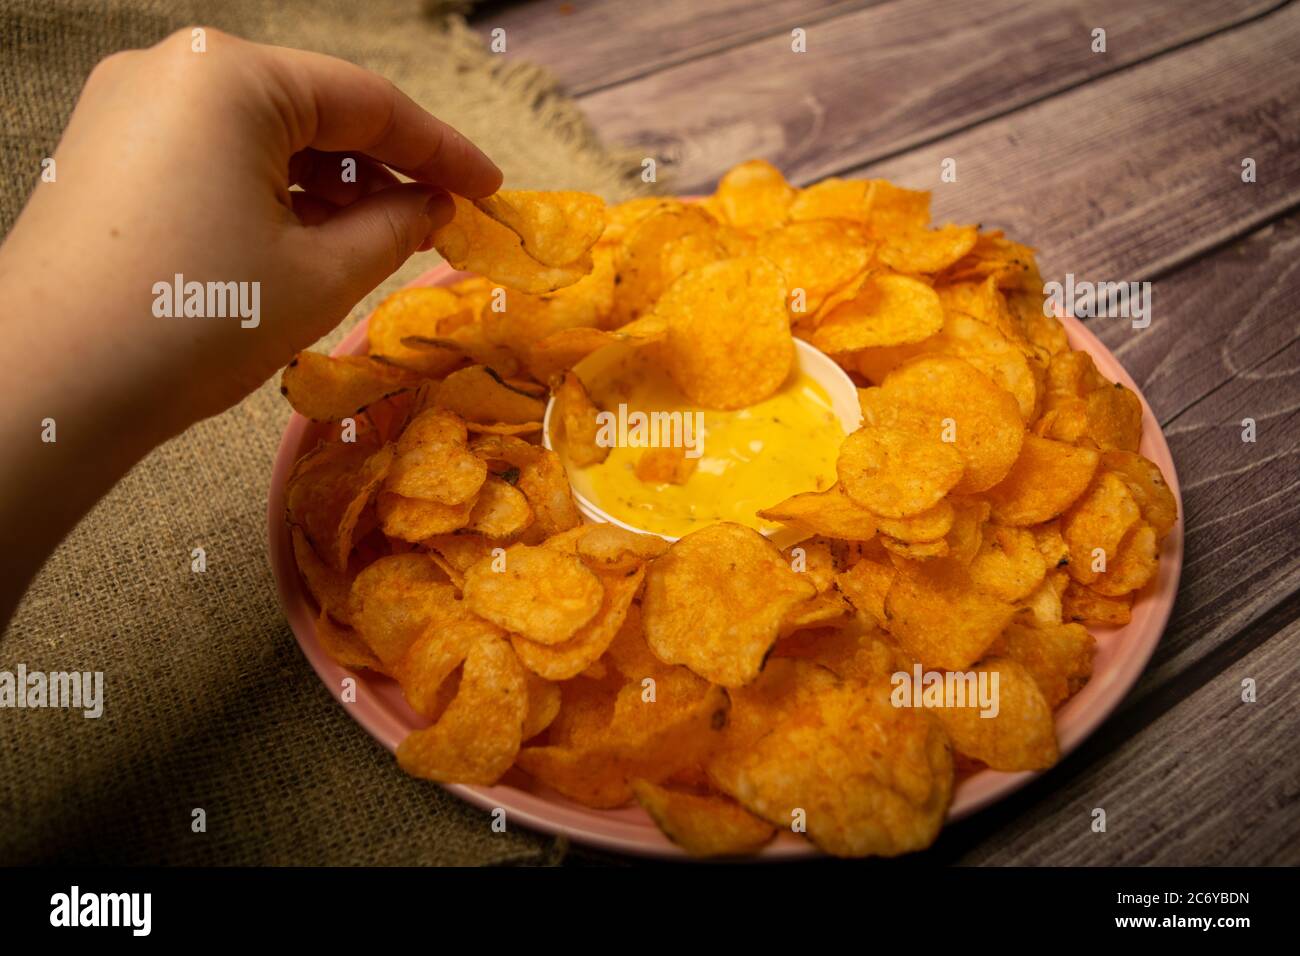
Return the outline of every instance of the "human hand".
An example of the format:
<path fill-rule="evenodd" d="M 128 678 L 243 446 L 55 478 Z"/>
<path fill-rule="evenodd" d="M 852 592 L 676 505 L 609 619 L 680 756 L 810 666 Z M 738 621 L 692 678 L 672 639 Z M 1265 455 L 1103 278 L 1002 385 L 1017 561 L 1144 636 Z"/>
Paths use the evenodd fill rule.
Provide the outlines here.
<path fill-rule="evenodd" d="M 81 515 L 150 449 L 196 421 L 230 407 L 276 372 L 295 353 L 337 325 L 358 301 L 403 263 L 453 212 L 448 190 L 473 198 L 494 193 L 502 174 L 477 148 L 375 74 L 327 56 L 254 44 L 207 28 L 202 53 L 186 29 L 149 49 L 114 54 L 93 70 L 54 156 L 54 181 L 39 184 L 0 250 L 0 448 L 0 521 L 10 545 L 0 559 L 0 626 L 7 619 L 34 572 Z M 201 316 L 186 315 L 187 283 L 201 283 Z M 56 423 L 58 442 L 41 438 L 45 421 Z M 344 175 L 347 160 L 355 160 L 354 182 Z M 402 185 L 391 169 L 416 181 Z M 171 292 L 181 276 L 181 302 Z"/>

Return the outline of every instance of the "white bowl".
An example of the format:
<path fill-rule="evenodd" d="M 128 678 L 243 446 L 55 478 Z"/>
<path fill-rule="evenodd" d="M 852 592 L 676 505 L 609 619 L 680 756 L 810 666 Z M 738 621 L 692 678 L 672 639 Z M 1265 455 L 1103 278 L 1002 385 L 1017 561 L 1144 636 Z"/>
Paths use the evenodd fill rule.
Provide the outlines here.
<path fill-rule="evenodd" d="M 844 370 L 827 355 L 801 339 L 795 339 L 796 369 L 818 383 L 825 391 L 846 435 L 857 429 L 862 419 L 856 386 Z M 574 371 L 584 382 L 597 379 L 605 367 L 615 364 L 633 345 L 613 345 L 592 354 L 575 365 Z M 588 520 L 609 523 L 640 533 L 656 534 L 670 542 L 677 541 L 675 537 L 647 530 L 625 522 L 607 513 L 575 489 L 573 495 L 579 510 Z M 554 451 L 550 432 L 554 399 L 553 395 L 548 402 L 543 422 L 543 446 Z M 793 532 L 788 529 L 780 529 L 768 535 L 780 537 L 779 544 L 784 547 L 808 535 L 802 534 L 787 540 Z"/>

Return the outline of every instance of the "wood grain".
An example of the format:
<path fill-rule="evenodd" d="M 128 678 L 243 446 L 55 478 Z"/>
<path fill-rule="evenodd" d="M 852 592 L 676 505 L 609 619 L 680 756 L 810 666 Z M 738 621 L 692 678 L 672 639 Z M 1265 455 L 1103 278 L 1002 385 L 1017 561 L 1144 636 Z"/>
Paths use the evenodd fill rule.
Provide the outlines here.
<path fill-rule="evenodd" d="M 786 31 L 583 97 L 582 106 L 605 139 L 641 146 L 663 163 L 680 191 L 708 190 L 732 164 L 757 156 L 772 160 L 796 181 L 805 182 L 878 159 L 1023 106 L 1274 9 L 1277 0 L 1189 0 L 1175 5 L 1151 0 L 1058 0 L 1028 4 L 1013 0 L 987 0 L 976 5 L 959 0 L 902 0 L 830 18 L 808 31 L 808 53 L 792 54 Z M 1091 53 L 1091 30 L 1100 26 L 1107 30 L 1108 53 Z M 937 177 L 938 165 L 926 168 L 925 184 Z"/>
<path fill-rule="evenodd" d="M 1300 86 L 1300 5 L 1292 5 L 1250 24 L 893 159 L 851 171 L 851 175 L 877 175 L 914 187 L 933 188 L 935 220 L 974 221 L 1003 228 L 1037 247 L 1045 276 L 1071 272 L 1090 279 L 1140 280 L 1153 277 L 1271 219 L 1300 202 L 1300 103 L 1293 94 Z M 937 182 L 943 158 L 957 159 L 957 183 Z M 1244 157 L 1255 158 L 1260 176 L 1255 184 L 1241 181 Z"/>
<path fill-rule="evenodd" d="M 1300 858 L 1300 761 L 1295 759 L 1295 688 L 1300 680 L 1300 624 L 1294 623 L 1203 685 L 1138 736 L 1121 743 L 1064 787 L 1056 787 L 1056 796 L 1015 821 L 1015 825 L 972 848 L 959 862 L 989 865 L 1294 865 Z M 1099 807 L 1106 811 L 1106 833 L 1091 832 L 1092 811 Z M 1255 679 L 1257 700 L 1248 704 L 1241 700 L 1243 678 Z"/>
<path fill-rule="evenodd" d="M 788 35 L 794 27 L 808 28 L 838 14 L 885 0 L 711 0 L 707 4 L 688 0 L 648 3 L 643 0 L 590 0 L 567 3 L 548 0 L 523 4 L 490 4 L 477 7 L 470 23 L 486 39 L 497 26 L 506 30 L 507 56 L 545 64 L 572 94 L 579 95 L 615 85 L 640 76 L 774 34 Z"/>

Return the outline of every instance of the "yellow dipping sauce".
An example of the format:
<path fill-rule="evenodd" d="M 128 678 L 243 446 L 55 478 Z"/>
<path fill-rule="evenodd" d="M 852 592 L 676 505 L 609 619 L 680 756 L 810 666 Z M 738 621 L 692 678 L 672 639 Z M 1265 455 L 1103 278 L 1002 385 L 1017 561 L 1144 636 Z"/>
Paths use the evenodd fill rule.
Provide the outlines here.
<path fill-rule="evenodd" d="M 704 430 L 695 472 L 682 484 L 643 482 L 634 471 L 646 447 L 615 446 L 603 463 L 579 468 L 560 449 L 574 490 L 609 515 L 638 529 L 675 537 L 718 521 L 733 521 L 765 532 L 779 529 L 781 524 L 760 519 L 755 513 L 797 493 L 829 488 L 836 480 L 835 465 L 844 430 L 823 387 L 797 367 L 777 393 L 750 407 L 731 411 L 701 410 L 692 407 L 665 370 L 652 362 L 645 350 L 630 350 L 590 375 L 581 376 L 597 407 L 617 415 L 621 404 L 629 415 L 636 412 L 702 412 Z"/>

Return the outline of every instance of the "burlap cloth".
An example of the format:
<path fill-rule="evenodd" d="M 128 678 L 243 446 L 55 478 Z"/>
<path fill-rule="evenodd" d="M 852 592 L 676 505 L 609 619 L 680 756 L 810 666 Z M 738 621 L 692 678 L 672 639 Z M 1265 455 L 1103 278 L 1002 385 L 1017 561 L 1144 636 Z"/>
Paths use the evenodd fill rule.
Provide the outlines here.
<path fill-rule="evenodd" d="M 44 568 L 0 643 L 0 669 L 103 671 L 105 711 L 97 721 L 68 710 L 0 710 L 0 863 L 73 862 L 196 864 L 470 864 L 553 861 L 563 855 L 566 843 L 518 828 L 493 834 L 487 815 L 398 770 L 391 756 L 350 719 L 306 664 L 279 609 L 268 559 L 264 516 L 273 457 L 289 411 L 270 382 L 232 411 L 197 426 L 148 457 L 85 519 Z M 218 2 L 0 0 L 0 95 L 4 116 L 0 218 L 7 233 L 66 121 L 80 87 L 96 60 L 117 49 L 149 45 L 181 25 L 204 22 L 253 39 L 328 52 L 380 72 L 487 149 L 513 186 L 587 189 L 618 199 L 637 190 L 638 157 L 613 155 L 595 142 L 577 110 L 539 69 L 490 55 L 461 21 L 416 0 L 299 0 L 278 3 Z M 367 300 L 323 345 L 332 345 L 386 293 L 436 262 L 420 255 Z M 208 572 L 191 572 L 190 550 L 206 548 Z M 191 832 L 193 809 L 206 811 L 207 832 Z"/>

